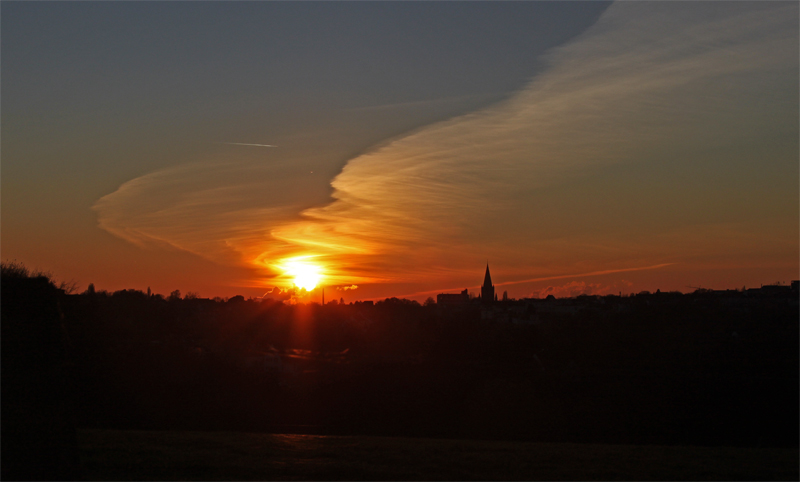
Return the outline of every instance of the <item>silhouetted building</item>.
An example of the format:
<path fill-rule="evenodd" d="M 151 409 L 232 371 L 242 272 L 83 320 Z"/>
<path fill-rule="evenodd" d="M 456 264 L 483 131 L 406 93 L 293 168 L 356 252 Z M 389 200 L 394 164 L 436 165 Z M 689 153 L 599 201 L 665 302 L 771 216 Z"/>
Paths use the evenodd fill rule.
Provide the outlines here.
<path fill-rule="evenodd" d="M 485 275 L 484 282 L 481 288 L 481 297 L 482 303 L 489 304 L 493 303 L 496 299 L 494 287 L 492 283 L 491 277 L 488 265 L 488 262 L 487 265 Z"/>
<path fill-rule="evenodd" d="M 437 305 L 447 306 L 452 305 L 463 305 L 469 303 L 469 298 L 468 289 L 464 289 L 461 293 L 457 294 L 453 294 L 443 293 L 437 295 Z"/>

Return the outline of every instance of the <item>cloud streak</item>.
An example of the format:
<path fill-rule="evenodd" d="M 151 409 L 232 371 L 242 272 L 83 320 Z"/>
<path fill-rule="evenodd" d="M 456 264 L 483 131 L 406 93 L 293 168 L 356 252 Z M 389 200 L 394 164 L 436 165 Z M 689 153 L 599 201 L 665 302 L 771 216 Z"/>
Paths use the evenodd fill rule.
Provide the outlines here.
<path fill-rule="evenodd" d="M 612 274 L 628 272 L 650 270 L 658 269 L 675 264 L 673 263 L 663 263 L 657 265 L 641 267 L 618 269 L 613 269 L 576 274 L 552 276 L 546 277 L 536 278 L 498 283 L 494 286 L 503 286 L 526 283 L 554 280 L 560 279 L 579 278 Z"/>
<path fill-rule="evenodd" d="M 247 143 L 227 142 L 222 143 L 228 145 L 246 146 L 267 147 L 276 147 L 278 146 L 272 145 L 261 144 Z"/>

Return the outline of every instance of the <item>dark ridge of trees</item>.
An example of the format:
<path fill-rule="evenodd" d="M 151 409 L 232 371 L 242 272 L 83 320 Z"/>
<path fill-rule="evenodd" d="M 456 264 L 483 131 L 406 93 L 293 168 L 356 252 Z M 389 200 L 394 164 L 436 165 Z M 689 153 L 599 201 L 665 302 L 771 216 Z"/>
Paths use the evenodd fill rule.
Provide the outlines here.
<path fill-rule="evenodd" d="M 798 302 L 795 294 L 645 293 L 628 296 L 582 296 L 572 300 L 511 300 L 495 305 L 497 318 L 487 320 L 478 305 L 451 309 L 392 298 L 375 303 L 291 305 L 271 300 L 205 299 L 194 296 L 160 296 L 133 290 L 88 292 L 58 297 L 71 345 L 79 425 L 106 428 L 229 430 L 483 438 L 538 441 L 700 445 L 798 446 Z M 547 306 L 564 303 L 574 308 L 571 312 L 547 311 Z M 515 316 L 527 321 L 522 324 L 511 323 Z"/>

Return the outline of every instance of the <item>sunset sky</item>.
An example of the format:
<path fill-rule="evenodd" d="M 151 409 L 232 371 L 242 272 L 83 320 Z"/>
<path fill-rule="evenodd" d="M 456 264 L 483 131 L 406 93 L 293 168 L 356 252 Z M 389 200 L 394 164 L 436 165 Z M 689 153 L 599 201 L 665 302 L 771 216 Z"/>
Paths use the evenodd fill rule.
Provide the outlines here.
<path fill-rule="evenodd" d="M 291 287 L 297 266 L 315 266 L 327 297 L 349 301 L 397 296 L 422 300 L 441 292 L 478 291 L 488 261 L 498 293 L 515 297 L 751 287 L 800 278 L 799 60 L 798 2 L 410 2 L 33 2 L 1 2 L 2 88 L 2 259 L 51 271 L 57 278 L 112 291 L 125 288 L 192 291 L 204 296 L 256 296 Z"/>

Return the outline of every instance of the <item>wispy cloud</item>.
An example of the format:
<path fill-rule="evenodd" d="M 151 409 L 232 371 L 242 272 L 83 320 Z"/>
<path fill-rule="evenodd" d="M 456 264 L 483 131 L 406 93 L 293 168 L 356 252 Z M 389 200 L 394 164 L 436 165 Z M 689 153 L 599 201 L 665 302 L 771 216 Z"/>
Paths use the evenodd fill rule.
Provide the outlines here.
<path fill-rule="evenodd" d="M 677 246 L 660 243 L 657 237 L 691 228 L 712 235 L 718 224 L 736 215 L 722 202 L 705 200 L 713 186 L 690 190 L 672 180 L 663 184 L 657 176 L 681 173 L 696 176 L 695 166 L 728 171 L 726 177 L 740 184 L 753 166 L 742 170 L 741 141 L 786 128 L 780 125 L 798 112 L 765 96 L 767 90 L 796 81 L 797 26 L 791 21 L 796 5 L 622 4 L 614 5 L 588 33 L 549 55 L 550 69 L 515 96 L 491 108 L 432 125 L 350 161 L 332 183 L 335 201 L 327 206 L 304 211 L 304 221 L 276 228 L 272 234 L 293 244 L 324 239 L 327 248 L 356 247 L 378 257 L 378 270 L 408 281 L 431 275 L 429 266 L 458 264 L 491 257 L 513 274 L 592 264 L 599 266 L 656 262 L 682 256 Z M 760 155 L 784 163 L 786 152 L 773 152 L 770 146 L 750 144 Z M 707 252 L 717 243 L 730 243 L 713 235 L 699 244 Z M 643 180 L 656 186 L 648 192 L 630 183 Z M 625 177 L 619 166 L 640 172 L 639 177 Z M 703 201 L 708 208 L 701 214 L 691 205 Z M 725 194 L 732 206 L 738 201 Z M 672 193 L 681 189 L 682 200 Z M 591 177 L 604 179 L 593 184 Z"/>
<path fill-rule="evenodd" d="M 468 282 L 487 257 L 507 278 L 537 281 L 578 276 L 557 274 L 572 271 L 588 275 L 658 268 L 673 263 L 701 263 L 724 250 L 726 261 L 762 256 L 777 245 L 784 259 L 797 260 L 798 7 L 796 3 L 626 2 L 612 5 L 591 29 L 547 56 L 548 68 L 520 92 L 491 107 L 419 129 L 350 160 L 332 182 L 332 203 L 304 207 L 302 181 L 262 166 L 197 165 L 161 171 L 130 181 L 96 203 L 101 227 L 135 243 L 166 243 L 217 260 L 234 260 L 269 267 L 274 259 L 311 252 L 325 262 L 339 284 L 376 282 L 414 284 L 422 289 Z M 790 193 L 794 203 L 781 202 Z"/>
<path fill-rule="evenodd" d="M 266 240 L 275 249 L 281 249 L 269 236 L 269 226 L 283 223 L 295 218 L 305 204 L 302 193 L 305 181 L 287 166 L 269 166 L 226 162 L 183 165 L 157 171 L 124 183 L 114 192 L 98 200 L 93 208 L 97 212 L 100 228 L 140 246 L 169 246 L 191 252 L 222 264 L 236 264 L 249 263 L 261 253 L 261 247 Z"/>

